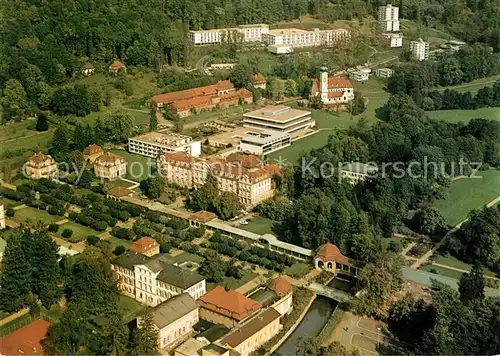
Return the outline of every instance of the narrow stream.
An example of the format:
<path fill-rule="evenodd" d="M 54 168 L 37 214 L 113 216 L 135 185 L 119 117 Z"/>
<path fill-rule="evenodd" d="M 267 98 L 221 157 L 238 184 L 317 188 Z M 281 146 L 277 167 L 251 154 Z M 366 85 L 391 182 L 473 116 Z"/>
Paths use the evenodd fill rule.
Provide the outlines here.
<path fill-rule="evenodd" d="M 318 335 L 335 309 L 338 303 L 335 301 L 318 295 L 314 302 L 311 305 L 308 311 L 303 319 L 294 331 L 285 341 L 273 354 L 277 356 L 290 356 L 295 355 L 294 348 L 299 338 L 306 335 L 314 337 Z"/>

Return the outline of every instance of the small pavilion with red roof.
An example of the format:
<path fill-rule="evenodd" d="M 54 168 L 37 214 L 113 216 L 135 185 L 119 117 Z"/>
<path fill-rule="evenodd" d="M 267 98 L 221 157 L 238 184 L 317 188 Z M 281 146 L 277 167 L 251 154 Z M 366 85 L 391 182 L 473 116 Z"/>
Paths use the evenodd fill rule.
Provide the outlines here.
<path fill-rule="evenodd" d="M 314 263 L 316 268 L 321 270 L 325 270 L 337 275 L 339 272 L 351 274 L 355 276 L 358 272 L 359 267 L 355 266 L 354 261 L 343 255 L 337 246 L 331 243 L 326 243 L 318 248 L 314 256 Z"/>

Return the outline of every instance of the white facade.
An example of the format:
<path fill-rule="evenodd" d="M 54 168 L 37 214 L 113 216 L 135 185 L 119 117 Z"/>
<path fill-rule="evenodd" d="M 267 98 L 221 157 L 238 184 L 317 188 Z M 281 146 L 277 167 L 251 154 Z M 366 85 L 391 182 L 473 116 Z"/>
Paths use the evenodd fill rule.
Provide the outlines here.
<path fill-rule="evenodd" d="M 168 152 L 179 152 L 177 151 L 185 152 L 195 157 L 199 156 L 201 153 L 201 141 L 193 141 L 191 137 L 172 133 L 166 134 L 155 132 L 151 132 L 134 138 L 129 138 L 128 147 L 129 152 L 138 154 L 144 156 L 155 158 L 160 154 Z"/>
<path fill-rule="evenodd" d="M 285 29 L 279 29 L 271 30 L 266 34 L 262 34 L 262 40 L 272 49 L 276 48 L 277 52 L 279 48 L 274 46 L 289 46 L 293 48 L 321 46 L 330 46 L 339 41 L 348 40 L 350 37 L 350 31 L 345 29 L 325 30 L 321 30 L 317 28 L 309 31 L 295 28 L 289 28 Z"/>
<path fill-rule="evenodd" d="M 295 109 L 281 105 L 269 106 L 246 113 L 243 116 L 243 123 L 245 127 L 261 129 L 266 129 L 275 131 L 279 131 L 291 134 L 300 130 L 308 129 L 315 126 L 315 122 L 311 117 L 311 112 L 302 110 Z"/>
<path fill-rule="evenodd" d="M 358 70 L 349 73 L 349 78 L 355 81 L 364 82 L 362 81 L 367 81 L 369 78 L 369 72 L 362 70 Z"/>
<path fill-rule="evenodd" d="M 293 293 L 290 292 L 290 293 L 286 295 L 273 304 L 272 307 L 279 312 L 282 316 L 291 313 L 291 312 L 293 308 Z"/>
<path fill-rule="evenodd" d="M 394 71 L 392 70 L 394 69 L 386 68 L 378 68 L 377 70 L 376 68 L 375 74 L 377 77 L 384 78 L 388 78 L 392 76 Z"/>
<path fill-rule="evenodd" d="M 286 45 L 283 44 L 279 45 L 269 45 L 267 48 L 268 51 L 274 54 L 280 55 L 283 54 L 289 54 L 293 53 L 293 47 L 289 45 Z"/>
<path fill-rule="evenodd" d="M 196 309 L 178 319 L 172 323 L 160 329 L 158 327 L 158 344 L 160 349 L 165 348 L 171 346 L 177 342 L 177 341 L 181 340 L 193 332 L 193 326 L 199 322 L 199 309 Z"/>
<path fill-rule="evenodd" d="M 399 8 L 395 7 L 390 4 L 379 7 L 378 20 L 381 27 L 382 31 L 387 32 L 392 32 L 400 30 L 399 13 Z"/>
<path fill-rule="evenodd" d="M 5 208 L 4 202 L 0 201 L 0 229 L 4 229 L 6 226 Z"/>
<path fill-rule="evenodd" d="M 210 45 L 219 44 L 226 39 L 236 37 L 236 33 L 240 35 L 243 42 L 258 42 L 262 41 L 262 35 L 268 33 L 269 29 L 269 26 L 265 24 L 254 24 L 252 25 L 244 25 L 234 28 L 229 28 L 205 30 L 195 30 L 189 31 L 189 38 L 194 45 Z"/>
<path fill-rule="evenodd" d="M 286 132 L 271 130 L 262 130 L 262 131 L 253 133 L 252 131 L 247 132 L 247 135 L 240 140 L 239 151 L 253 154 L 261 156 L 274 152 L 291 145 L 291 135 Z"/>
<path fill-rule="evenodd" d="M 398 48 L 403 46 L 403 35 L 400 33 L 386 33 L 382 35 L 389 40 L 389 46 L 392 48 Z"/>
<path fill-rule="evenodd" d="M 413 57 L 420 61 L 427 60 L 429 57 L 429 42 L 426 42 L 421 39 L 416 40 L 418 41 L 411 41 L 410 44 L 410 51 Z"/>
<path fill-rule="evenodd" d="M 311 96 L 320 96 L 324 105 L 340 104 L 344 104 L 354 99 L 354 89 L 352 83 L 347 79 L 340 77 L 333 77 L 329 78 L 327 68 L 322 66 L 319 81 L 316 79 L 313 80 L 313 86 L 311 92 Z"/>

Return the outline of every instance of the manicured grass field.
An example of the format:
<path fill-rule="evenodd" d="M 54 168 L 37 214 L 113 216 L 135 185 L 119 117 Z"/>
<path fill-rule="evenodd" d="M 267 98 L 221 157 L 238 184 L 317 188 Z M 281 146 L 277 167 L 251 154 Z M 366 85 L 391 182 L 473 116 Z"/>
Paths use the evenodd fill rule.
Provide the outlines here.
<path fill-rule="evenodd" d="M 471 178 L 460 179 L 453 182 L 448 190 L 448 199 L 436 201 L 436 205 L 449 225 L 454 226 L 467 217 L 470 210 L 480 208 L 500 195 L 500 170 L 477 171 L 477 176 L 482 176 L 482 178 L 475 179 Z"/>
<path fill-rule="evenodd" d="M 72 236 L 67 240 L 70 242 L 79 242 L 85 240 L 88 236 L 93 235 L 97 235 L 100 233 L 95 230 L 89 227 L 84 226 L 71 221 L 62 224 L 56 234 L 61 238 L 66 239 L 62 235 L 63 229 L 71 229 L 73 232 Z"/>
<path fill-rule="evenodd" d="M 126 248 L 126 249 L 130 249 L 131 243 L 130 241 L 122 239 L 120 239 L 114 236 L 110 236 L 107 240 L 106 238 L 105 240 L 110 242 L 112 250 L 113 250 L 118 246 L 122 246 Z"/>
<path fill-rule="evenodd" d="M 175 262 L 179 263 L 180 264 L 181 263 L 190 261 L 191 262 L 195 262 L 199 264 L 203 262 L 205 259 L 205 258 L 196 254 L 192 254 L 187 252 L 183 252 L 183 253 L 178 255 L 174 257 Z"/>
<path fill-rule="evenodd" d="M 219 283 L 214 283 L 208 282 L 207 285 L 207 290 L 211 290 L 220 285 L 232 290 L 236 289 L 248 282 L 257 277 L 257 274 L 249 271 L 243 270 L 243 274 L 241 279 L 236 279 L 233 277 L 224 277 L 223 281 Z"/>
<path fill-rule="evenodd" d="M 429 272 L 437 272 L 438 275 L 446 276 L 447 277 L 454 278 L 459 280 L 461 277 L 463 273 L 461 272 L 437 266 L 430 265 L 426 265 L 422 267 L 419 269 Z"/>
<path fill-rule="evenodd" d="M 454 123 L 458 122 L 462 122 L 466 123 L 475 118 L 482 118 L 490 120 L 500 121 L 500 108 L 481 108 L 474 110 L 448 110 L 430 111 L 426 112 L 426 115 L 433 119 L 437 119 L 445 121 Z"/>
<path fill-rule="evenodd" d="M 486 86 L 492 86 L 496 81 L 500 80 L 500 75 L 496 75 L 487 77 L 474 80 L 470 82 L 448 87 L 441 87 L 438 89 L 442 91 L 448 89 L 454 90 L 460 92 L 465 92 L 470 91 L 473 95 L 480 89 Z"/>
<path fill-rule="evenodd" d="M 299 278 L 305 275 L 312 269 L 312 265 L 311 265 L 304 263 L 296 263 L 291 266 L 286 268 L 284 271 L 284 273 L 290 276 Z"/>
<path fill-rule="evenodd" d="M 146 307 L 135 300 L 125 295 L 120 294 L 118 304 L 118 308 L 122 315 L 124 320 L 128 322 L 140 315 L 145 308 Z"/>
<path fill-rule="evenodd" d="M 156 161 L 155 159 L 127 152 L 128 151 L 119 150 L 113 149 L 115 150 L 110 150 L 114 153 L 122 156 L 127 162 L 127 173 L 124 178 L 139 182 L 144 179 L 148 178 L 148 176 L 153 174 L 156 170 Z"/>
<path fill-rule="evenodd" d="M 41 221 L 46 224 L 50 224 L 64 219 L 65 218 L 57 215 L 51 215 L 46 211 L 45 211 L 30 207 L 26 207 L 19 210 L 16 210 L 13 218 L 16 222 L 21 223 L 25 222 L 29 220 L 32 222 L 36 222 Z"/>
<path fill-rule="evenodd" d="M 290 146 L 286 148 L 268 155 L 269 161 L 271 163 L 280 162 L 283 164 L 296 164 L 299 160 L 302 155 L 307 152 L 313 149 L 317 149 L 326 145 L 328 138 L 332 133 L 333 130 L 326 129 L 321 131 L 316 134 L 302 139 L 295 142 Z"/>
<path fill-rule="evenodd" d="M 437 255 L 435 258 L 435 262 L 441 264 L 452 267 L 464 270 L 469 271 L 472 269 L 472 265 L 466 263 L 457 259 L 457 258 L 453 256 L 449 256 Z M 487 269 L 483 269 L 484 275 L 496 277 L 496 273 Z"/>
<path fill-rule="evenodd" d="M 238 228 L 258 234 L 263 235 L 261 234 L 272 233 L 272 226 L 274 223 L 274 221 L 264 217 L 258 216 L 257 217 L 253 217 L 250 219 L 246 221 L 248 221 L 248 225 L 239 225 Z"/>

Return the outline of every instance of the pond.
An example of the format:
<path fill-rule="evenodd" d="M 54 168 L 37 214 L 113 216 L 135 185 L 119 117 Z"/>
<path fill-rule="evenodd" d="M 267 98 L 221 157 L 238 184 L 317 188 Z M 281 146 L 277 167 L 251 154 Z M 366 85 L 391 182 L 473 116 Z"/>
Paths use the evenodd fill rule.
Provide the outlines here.
<path fill-rule="evenodd" d="M 287 356 L 296 354 L 295 353 L 294 349 L 298 339 L 303 336 L 307 336 L 316 337 L 321 331 L 335 309 L 338 303 L 335 301 L 318 295 L 314 302 L 311 305 L 308 311 L 303 319 L 294 331 L 285 341 L 273 354 L 274 355 Z"/>

